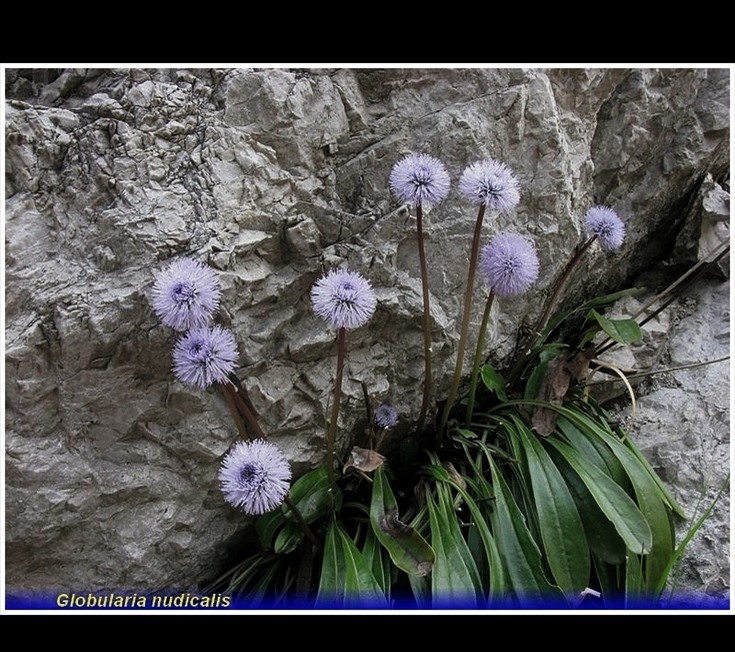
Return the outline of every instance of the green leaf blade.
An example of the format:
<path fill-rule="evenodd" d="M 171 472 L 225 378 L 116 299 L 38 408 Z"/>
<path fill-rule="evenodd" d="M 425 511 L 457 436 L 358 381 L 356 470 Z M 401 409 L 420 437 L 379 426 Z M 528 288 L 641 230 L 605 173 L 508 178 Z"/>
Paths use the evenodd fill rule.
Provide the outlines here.
<path fill-rule="evenodd" d="M 605 515 L 612 523 L 628 549 L 637 554 L 649 554 L 652 544 L 652 533 L 647 521 L 634 502 L 611 478 L 594 466 L 585 464 L 583 459 L 574 448 L 559 440 L 550 439 L 549 443 L 562 455 L 578 475 Z"/>
<path fill-rule="evenodd" d="M 434 608 L 462 605 L 471 608 L 478 606 L 478 596 L 482 594 L 481 580 L 475 563 L 465 540 L 460 531 L 447 489 L 438 484 L 438 496 L 436 502 L 431 493 L 427 491 L 426 502 L 429 513 L 432 546 L 436 556 L 431 576 L 432 580 L 432 604 Z"/>
<path fill-rule="evenodd" d="M 292 502 L 296 507 L 303 518 L 307 523 L 311 523 L 328 513 L 331 508 L 339 503 L 341 496 L 332 494 L 332 487 L 325 468 L 321 467 L 302 475 L 292 486 L 289 494 Z M 285 516 L 289 521 L 296 522 L 296 518 L 288 506 L 284 504 L 282 510 Z"/>
<path fill-rule="evenodd" d="M 483 383 L 488 390 L 496 394 L 499 399 L 503 402 L 507 402 L 507 396 L 505 391 L 506 381 L 498 371 L 491 364 L 484 364 L 481 369 L 481 375 Z"/>
<path fill-rule="evenodd" d="M 499 551 L 503 560 L 514 594 L 523 602 L 527 601 L 531 603 L 550 602 L 557 605 L 564 602 L 564 597 L 560 590 L 548 582 L 542 571 L 541 554 L 528 529 L 507 485 L 495 463 L 489 459 L 495 493 L 495 509 L 491 517 Z"/>
<path fill-rule="evenodd" d="M 386 608 L 388 604 L 366 561 L 352 540 L 336 522 L 332 521 L 328 527 L 322 563 L 322 570 L 316 604 L 321 607 L 352 608 Z"/>
<path fill-rule="evenodd" d="M 552 460 L 532 433 L 521 423 L 516 423 L 525 447 L 526 456 L 543 546 L 554 578 L 561 589 L 570 597 L 581 592 L 589 585 L 590 569 L 590 558 L 586 535 L 577 507 L 564 479 Z"/>
<path fill-rule="evenodd" d="M 642 340 L 642 332 L 638 323 L 632 319 L 608 319 L 592 308 L 588 314 L 588 318 L 594 319 L 608 336 L 615 341 L 624 344 L 630 344 Z"/>
<path fill-rule="evenodd" d="M 415 529 L 399 521 L 397 505 L 395 498 L 385 476 L 384 466 L 380 466 L 374 473 L 373 490 L 370 511 L 370 522 L 373 532 L 380 542 L 388 551 L 392 561 L 397 567 L 410 575 L 424 576 L 430 572 L 434 564 L 435 558 L 434 550 Z"/>

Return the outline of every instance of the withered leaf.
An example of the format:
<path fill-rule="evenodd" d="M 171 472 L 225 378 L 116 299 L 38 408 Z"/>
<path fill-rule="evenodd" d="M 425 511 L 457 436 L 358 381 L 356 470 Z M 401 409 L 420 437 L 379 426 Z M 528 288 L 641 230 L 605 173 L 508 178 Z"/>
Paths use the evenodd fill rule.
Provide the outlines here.
<path fill-rule="evenodd" d="M 353 468 L 366 473 L 374 471 L 384 463 L 386 458 L 372 449 L 366 449 L 357 447 L 353 447 L 349 458 L 344 466 L 343 473 L 346 473 L 349 469 Z"/>
<path fill-rule="evenodd" d="M 561 405 L 573 381 L 577 382 L 587 375 L 590 361 L 594 356 L 594 347 L 590 346 L 570 357 L 569 351 L 561 351 L 555 360 L 550 362 L 541 383 L 537 399 L 557 405 Z M 557 411 L 551 408 L 539 406 L 533 409 L 532 424 L 534 429 L 540 436 L 547 437 L 554 432 L 557 415 Z"/>
<path fill-rule="evenodd" d="M 451 479 L 454 482 L 462 488 L 462 490 L 467 490 L 467 483 L 451 462 L 446 461 L 442 463 L 442 467 L 448 472 Z"/>
<path fill-rule="evenodd" d="M 380 527 L 382 531 L 395 538 L 408 538 L 413 532 L 413 528 L 412 528 L 401 521 L 398 517 L 398 510 L 386 510 L 383 516 L 380 520 Z"/>

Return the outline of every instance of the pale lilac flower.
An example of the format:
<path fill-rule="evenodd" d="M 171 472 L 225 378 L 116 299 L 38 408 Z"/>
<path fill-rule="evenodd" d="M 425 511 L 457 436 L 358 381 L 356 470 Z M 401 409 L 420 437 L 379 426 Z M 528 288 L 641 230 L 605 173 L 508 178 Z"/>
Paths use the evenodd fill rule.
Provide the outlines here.
<path fill-rule="evenodd" d="M 389 185 L 395 196 L 401 201 L 410 203 L 415 206 L 429 207 L 442 201 L 448 195 L 450 188 L 450 178 L 443 163 L 438 159 L 426 154 L 411 154 L 398 161 L 392 169 L 389 179 Z"/>
<path fill-rule="evenodd" d="M 182 331 L 207 325 L 214 313 L 218 309 L 221 292 L 219 280 L 211 268 L 194 259 L 184 258 L 172 262 L 156 276 L 152 292 L 152 302 L 154 310 L 164 324 L 178 331 Z"/>
<path fill-rule="evenodd" d="M 344 328 L 351 329 L 364 325 L 372 316 L 376 308 L 377 300 L 371 284 L 359 274 L 345 269 L 332 269 L 314 284 L 311 290 L 311 296 L 313 308 L 316 314 L 324 318 L 336 329 Z"/>
<path fill-rule="evenodd" d="M 534 246 L 522 236 L 515 234 L 502 234 L 494 237 L 489 244 L 484 247 L 481 253 L 481 272 L 489 289 L 499 296 L 506 297 L 522 294 L 536 281 L 539 271 L 539 262 Z"/>
<path fill-rule="evenodd" d="M 374 423 L 380 428 L 388 428 L 397 426 L 399 414 L 396 408 L 388 404 L 382 403 L 374 410 L 373 419 Z"/>
<path fill-rule="evenodd" d="M 602 206 L 594 206 L 588 210 L 585 216 L 585 225 L 588 231 L 596 236 L 601 248 L 605 250 L 610 251 L 620 248 L 622 246 L 625 234 L 625 226 L 618 216 L 610 207 Z"/>
<path fill-rule="evenodd" d="M 258 515 L 271 511 L 282 504 L 289 490 L 291 477 L 291 471 L 287 460 L 279 448 L 273 444 L 263 439 L 237 442 L 223 460 L 219 472 L 220 486 L 226 500 L 235 507 L 251 515 Z"/>
<path fill-rule="evenodd" d="M 174 373 L 180 381 L 189 386 L 203 389 L 215 383 L 223 383 L 227 381 L 228 374 L 234 370 L 238 355 L 236 340 L 232 332 L 217 325 L 216 326 L 192 329 L 180 338 L 176 343 L 173 350 L 173 359 Z"/>
<path fill-rule="evenodd" d="M 503 163 L 493 159 L 485 159 L 474 163 L 465 169 L 460 178 L 459 185 L 460 192 L 471 201 L 479 205 L 484 204 L 488 209 L 500 212 L 506 212 L 512 210 L 520 201 L 519 183 L 511 169 Z"/>

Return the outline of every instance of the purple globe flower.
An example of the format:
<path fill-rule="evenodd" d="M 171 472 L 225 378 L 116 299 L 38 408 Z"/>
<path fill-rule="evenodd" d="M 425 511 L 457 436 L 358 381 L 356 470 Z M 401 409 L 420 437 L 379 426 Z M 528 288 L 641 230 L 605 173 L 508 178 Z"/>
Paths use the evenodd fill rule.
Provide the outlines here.
<path fill-rule="evenodd" d="M 494 237 L 489 244 L 483 247 L 481 254 L 480 269 L 487 286 L 497 295 L 503 297 L 515 296 L 524 293 L 537 279 L 539 272 L 539 262 L 534 246 L 524 238 L 516 234 L 501 234 Z"/>
<path fill-rule="evenodd" d="M 262 438 L 250 441 L 236 443 L 223 460 L 219 472 L 219 478 L 221 489 L 227 502 L 248 514 L 257 515 L 273 510 L 282 504 L 289 490 L 291 475 L 290 465 L 278 447 Z"/>
<path fill-rule="evenodd" d="M 411 154 L 398 161 L 392 169 L 389 179 L 389 185 L 394 194 L 400 201 L 410 203 L 415 206 L 420 205 L 427 208 L 440 202 L 448 195 L 450 188 L 450 178 L 443 163 L 438 159 L 426 154 Z"/>
<path fill-rule="evenodd" d="M 376 308 L 377 300 L 371 285 L 368 281 L 359 274 L 345 269 L 332 269 L 314 284 L 311 290 L 311 296 L 313 308 L 316 314 L 324 318 L 336 329 L 344 328 L 351 329 L 364 325 L 372 316 Z"/>
<path fill-rule="evenodd" d="M 388 404 L 382 403 L 374 410 L 373 419 L 374 423 L 380 428 L 388 428 L 397 426 L 399 414 L 396 408 Z"/>
<path fill-rule="evenodd" d="M 152 302 L 154 310 L 164 324 L 178 331 L 182 331 L 207 325 L 214 313 L 218 309 L 221 292 L 219 280 L 211 268 L 194 259 L 184 258 L 175 260 L 156 276 L 152 292 Z"/>
<path fill-rule="evenodd" d="M 597 237 L 600 245 L 603 250 L 611 251 L 620 248 L 623 243 L 626 231 L 625 226 L 618 216 L 611 208 L 604 206 L 594 206 L 588 210 L 585 216 L 585 225 L 588 231 Z"/>
<path fill-rule="evenodd" d="M 232 332 L 219 326 L 193 329 L 181 337 L 176 343 L 173 350 L 173 361 L 174 373 L 180 381 L 189 386 L 203 389 L 217 382 L 222 383 L 227 381 L 228 374 L 234 370 L 238 355 L 236 340 Z"/>
<path fill-rule="evenodd" d="M 512 210 L 520 201 L 519 183 L 511 169 L 503 163 L 493 159 L 485 159 L 474 163 L 465 169 L 460 178 L 459 185 L 460 192 L 471 201 L 479 205 L 483 204 L 489 209 L 500 212 L 506 212 Z"/>

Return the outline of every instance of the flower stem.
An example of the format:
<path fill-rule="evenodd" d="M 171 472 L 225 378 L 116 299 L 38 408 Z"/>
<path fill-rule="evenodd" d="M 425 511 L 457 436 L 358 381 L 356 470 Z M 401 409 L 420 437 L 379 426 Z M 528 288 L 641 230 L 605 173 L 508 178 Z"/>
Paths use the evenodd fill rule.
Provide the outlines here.
<path fill-rule="evenodd" d="M 251 437 L 266 439 L 266 435 L 260 426 L 254 414 L 240 395 L 232 380 L 221 384 L 222 390 L 229 404 L 233 403 L 241 417 L 243 418 L 247 427 L 250 431 Z"/>
<path fill-rule="evenodd" d="M 474 407 L 475 398 L 483 352 L 486 337 L 487 327 L 495 293 L 491 291 L 489 294 L 486 302 L 477 342 L 471 378 L 468 402 L 465 421 L 468 428 L 471 421 Z"/>
<path fill-rule="evenodd" d="M 298 522 L 301 528 L 317 550 L 321 549 L 321 545 L 316 537 L 310 528 L 295 504 L 289 495 L 285 495 L 284 501 Z"/>
<path fill-rule="evenodd" d="M 482 204 L 479 209 L 476 221 L 470 257 L 467 284 L 465 291 L 463 309 L 463 316 L 457 354 L 457 358 L 452 385 L 444 407 L 438 431 L 438 444 L 441 443 L 449 416 L 458 392 L 461 379 L 464 357 L 468 334 L 475 273 L 478 259 L 481 231 L 486 206 Z"/>
<path fill-rule="evenodd" d="M 337 369 L 333 394 L 333 400 L 330 420 L 327 433 L 326 448 L 326 465 L 330 486 L 333 486 L 335 481 L 334 474 L 334 449 L 341 396 L 346 345 L 346 329 L 343 327 L 338 329 L 337 338 L 338 349 L 337 356 Z"/>
<path fill-rule="evenodd" d="M 417 238 L 423 298 L 423 318 L 424 352 L 425 369 L 423 395 L 421 407 L 416 429 L 420 432 L 423 428 L 429 404 L 432 381 L 432 371 L 431 348 L 432 343 L 431 332 L 430 310 L 427 266 L 424 246 L 422 205 L 418 203 L 416 207 L 417 219 Z"/>
<path fill-rule="evenodd" d="M 518 376 L 524 369 L 531 355 L 534 348 L 544 336 L 544 331 L 552 314 L 558 303 L 562 292 L 575 268 L 577 267 L 585 253 L 596 239 L 597 236 L 593 236 L 579 246 L 573 256 L 569 261 L 554 286 L 551 295 L 546 303 L 544 311 L 537 322 L 532 331 L 532 340 L 515 360 L 506 377 L 508 386 L 513 384 Z"/>
<path fill-rule="evenodd" d="M 579 247 L 572 258 L 568 263 L 556 284 L 549 300 L 546 305 L 545 310 L 534 328 L 535 333 L 539 333 L 545 328 L 552 313 L 558 303 L 561 293 L 565 287 L 573 271 L 581 261 L 582 257 L 595 240 L 597 236 L 593 236 Z"/>

